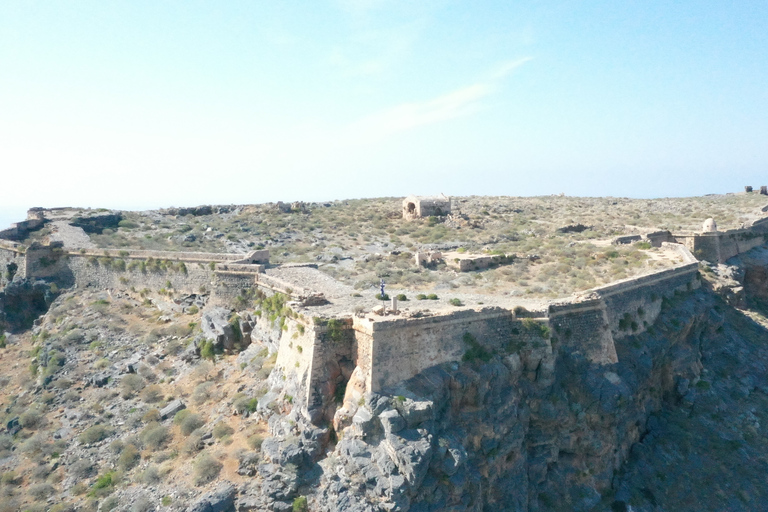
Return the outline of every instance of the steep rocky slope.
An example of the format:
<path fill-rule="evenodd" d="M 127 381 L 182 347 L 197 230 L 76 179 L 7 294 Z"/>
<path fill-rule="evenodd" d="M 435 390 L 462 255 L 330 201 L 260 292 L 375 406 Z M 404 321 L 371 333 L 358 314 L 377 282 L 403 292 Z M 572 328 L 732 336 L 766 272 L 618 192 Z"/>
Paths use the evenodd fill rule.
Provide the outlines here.
<path fill-rule="evenodd" d="M 408 510 L 413 511 L 548 510 L 761 510 L 768 491 L 764 476 L 768 457 L 766 434 L 768 338 L 760 311 L 759 279 L 751 277 L 744 302 L 751 311 L 738 311 L 707 288 L 665 300 L 661 316 L 646 333 L 620 339 L 617 365 L 595 365 L 561 344 L 556 333 L 531 346 L 513 347 L 506 354 L 475 352 L 464 361 L 434 367 L 383 394 L 346 394 L 358 407 L 347 428 L 311 425 L 286 391 L 296 384 L 272 371 L 274 346 L 257 342 L 269 334 L 253 330 L 253 343 L 245 352 L 214 355 L 216 365 L 200 357 L 200 315 L 197 306 L 175 304 L 165 296 L 134 293 L 118 296 L 94 289 L 63 292 L 33 330 L 11 335 L 0 353 L 0 403 L 5 433 L 0 435 L 0 510 L 208 510 L 209 505 L 225 510 Z M 179 398 L 199 421 L 184 424 L 185 415 L 158 414 Z M 41 286 L 30 286 L 31 296 L 53 299 Z M 760 276 L 754 264 L 747 272 L 728 275 Z M 244 331 L 249 311 L 236 317 Z"/>

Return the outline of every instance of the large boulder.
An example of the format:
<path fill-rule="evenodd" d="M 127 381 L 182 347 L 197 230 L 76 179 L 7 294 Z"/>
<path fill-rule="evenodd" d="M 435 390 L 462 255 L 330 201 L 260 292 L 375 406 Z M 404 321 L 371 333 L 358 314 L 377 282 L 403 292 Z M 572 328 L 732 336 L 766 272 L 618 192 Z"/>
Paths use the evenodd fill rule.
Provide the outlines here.
<path fill-rule="evenodd" d="M 220 307 L 213 307 L 205 310 L 202 316 L 201 325 L 204 337 L 213 340 L 216 350 L 230 350 L 234 348 L 235 343 L 240 341 L 238 334 L 240 334 L 239 330 L 236 332 L 229 320 L 231 314 L 230 310 Z"/>
<path fill-rule="evenodd" d="M 223 482 L 214 490 L 206 494 L 186 510 L 188 512 L 235 512 L 234 500 L 237 492 L 234 486 L 228 482 Z"/>

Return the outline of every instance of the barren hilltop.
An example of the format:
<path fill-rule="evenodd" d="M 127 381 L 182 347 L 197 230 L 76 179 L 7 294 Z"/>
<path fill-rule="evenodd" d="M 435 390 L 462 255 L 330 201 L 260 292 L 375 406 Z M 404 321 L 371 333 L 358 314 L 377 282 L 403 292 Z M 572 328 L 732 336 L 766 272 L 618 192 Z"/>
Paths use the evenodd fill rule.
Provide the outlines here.
<path fill-rule="evenodd" d="M 751 510 L 768 499 L 763 475 L 768 454 L 767 351 L 768 195 L 750 193 L 657 199 L 546 197 L 417 197 L 174 208 L 140 212 L 69 208 L 31 208 L 27 218 L 0 232 L 0 437 L 0 510 L 372 511 Z"/>

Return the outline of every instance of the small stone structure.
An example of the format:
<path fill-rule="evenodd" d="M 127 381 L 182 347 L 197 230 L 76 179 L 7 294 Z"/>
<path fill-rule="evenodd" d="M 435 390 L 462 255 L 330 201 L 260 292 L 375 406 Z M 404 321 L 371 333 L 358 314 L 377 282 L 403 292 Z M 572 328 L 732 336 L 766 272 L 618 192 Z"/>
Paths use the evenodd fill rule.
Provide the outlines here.
<path fill-rule="evenodd" d="M 716 223 L 714 219 L 713 218 L 709 218 L 704 221 L 702 228 L 702 232 L 705 233 L 709 233 L 716 232 L 718 231 Z"/>
<path fill-rule="evenodd" d="M 447 265 L 452 268 L 461 272 L 483 269 L 512 262 L 514 259 L 514 255 L 496 254 L 498 255 L 482 254 L 471 254 L 454 252 L 444 254 L 444 259 Z"/>
<path fill-rule="evenodd" d="M 439 261 L 443 259 L 442 253 L 438 251 L 431 252 L 415 252 L 415 261 L 417 266 L 427 266 L 431 264 Z"/>
<path fill-rule="evenodd" d="M 442 194 L 438 196 L 409 196 L 403 200 L 403 218 L 408 220 L 433 216 L 444 216 L 451 213 L 451 201 L 449 197 Z"/>
<path fill-rule="evenodd" d="M 760 189 L 760 194 L 763 195 L 768 195 L 768 186 L 761 186 Z"/>
<path fill-rule="evenodd" d="M 750 193 L 753 192 L 753 187 L 751 186 L 745 186 L 745 191 L 746 193 Z"/>

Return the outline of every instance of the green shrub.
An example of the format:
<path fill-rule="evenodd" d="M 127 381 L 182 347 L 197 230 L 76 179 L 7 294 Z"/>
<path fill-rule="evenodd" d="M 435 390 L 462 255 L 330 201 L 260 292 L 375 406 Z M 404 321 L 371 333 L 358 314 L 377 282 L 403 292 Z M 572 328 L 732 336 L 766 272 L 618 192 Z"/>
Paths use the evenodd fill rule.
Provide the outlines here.
<path fill-rule="evenodd" d="M 428 297 L 424 294 L 417 294 L 416 299 L 419 300 L 426 300 L 427 298 Z"/>
<path fill-rule="evenodd" d="M 264 437 L 258 434 L 251 436 L 247 439 L 247 443 L 250 448 L 254 450 L 260 450 L 262 444 L 264 440 Z"/>
<path fill-rule="evenodd" d="M 181 431 L 184 435 L 189 435 L 196 430 L 204 425 L 205 423 L 202 417 L 199 414 L 191 413 L 184 417 L 179 424 Z"/>
<path fill-rule="evenodd" d="M 479 360 L 483 362 L 487 362 L 492 358 L 492 354 L 484 347 L 478 343 L 476 339 L 469 333 L 465 333 L 463 337 L 463 342 L 469 346 L 462 358 L 463 361 L 472 362 Z"/>
<path fill-rule="evenodd" d="M 135 394 L 143 389 L 145 385 L 144 379 L 139 374 L 128 374 L 123 377 L 120 382 L 121 392 L 121 396 L 126 399 L 135 396 Z"/>
<path fill-rule="evenodd" d="M 93 491 L 98 491 L 100 489 L 107 489 L 114 486 L 117 481 L 116 477 L 114 472 L 110 471 L 100 476 L 93 485 L 94 490 L 89 493 L 89 496 L 94 496 L 98 495 Z"/>
<path fill-rule="evenodd" d="M 256 410 L 258 403 L 258 398 L 250 398 L 246 396 L 240 396 L 233 402 L 233 406 L 238 413 L 242 414 L 246 412 L 252 413 Z"/>
<path fill-rule="evenodd" d="M 14 471 L 8 471 L 3 473 L 0 477 L 0 483 L 7 485 L 17 485 L 21 480 L 18 474 Z"/>
<path fill-rule="evenodd" d="M 212 481 L 217 478 L 223 466 L 219 461 L 206 452 L 204 452 L 199 455 L 194 464 L 195 485 L 199 486 Z"/>
<path fill-rule="evenodd" d="M 398 294 L 396 297 L 398 301 L 406 301 L 408 300 L 406 295 L 404 294 Z"/>
<path fill-rule="evenodd" d="M 300 496 L 295 498 L 292 505 L 292 512 L 306 512 L 309 510 L 308 507 L 307 498 L 304 496 Z"/>
<path fill-rule="evenodd" d="M 40 410 L 33 408 L 28 409 L 19 416 L 19 424 L 24 428 L 31 429 L 37 427 L 40 423 L 43 416 Z"/>
<path fill-rule="evenodd" d="M 161 421 L 161 412 L 157 409 L 153 408 L 148 410 L 142 417 L 142 422 L 146 423 L 159 422 Z"/>
<path fill-rule="evenodd" d="M 327 330 L 330 340 L 337 343 L 343 340 L 344 334 L 344 324 L 340 321 L 336 319 L 330 319 L 327 324 Z"/>
<path fill-rule="evenodd" d="M 426 299 L 431 300 L 438 300 L 439 297 L 436 294 L 432 293 L 433 294 L 428 294 L 426 297 Z"/>
<path fill-rule="evenodd" d="M 525 330 L 532 334 L 534 334 L 543 339 L 549 338 L 550 332 L 549 327 L 531 318 L 526 318 L 522 320 L 522 325 Z"/>
<path fill-rule="evenodd" d="M 462 306 L 463 304 L 461 300 L 457 298 L 453 298 L 449 300 L 449 302 L 450 304 L 457 307 Z"/>
<path fill-rule="evenodd" d="M 213 431 L 213 436 L 218 439 L 220 439 L 226 436 L 230 435 L 234 433 L 234 429 L 227 424 L 223 422 L 219 422 L 214 425 Z"/>
<path fill-rule="evenodd" d="M 169 439 L 170 435 L 168 428 L 158 423 L 151 423 L 140 433 L 140 438 L 147 447 L 155 450 L 164 446 Z"/>
<path fill-rule="evenodd" d="M 187 408 L 181 410 L 174 415 L 173 422 L 176 425 L 181 425 L 181 424 L 185 418 L 189 416 L 189 415 L 193 413 L 188 409 L 185 409 Z"/>
<path fill-rule="evenodd" d="M 83 432 L 79 437 L 80 442 L 83 444 L 89 445 L 103 440 L 112 435 L 112 430 L 104 425 L 98 424 L 90 427 Z"/>
<path fill-rule="evenodd" d="M 207 359 L 212 361 L 215 360 L 215 355 L 214 342 L 211 340 L 203 340 L 200 345 L 200 357 L 203 359 Z"/>

